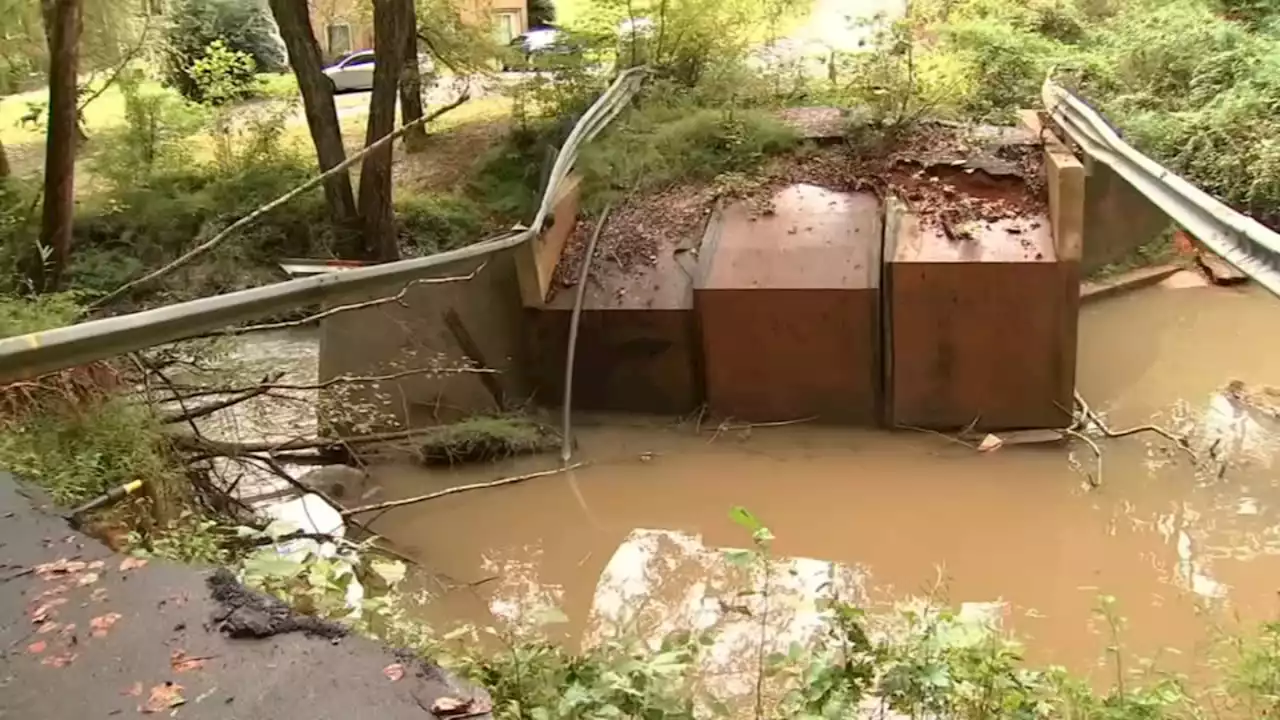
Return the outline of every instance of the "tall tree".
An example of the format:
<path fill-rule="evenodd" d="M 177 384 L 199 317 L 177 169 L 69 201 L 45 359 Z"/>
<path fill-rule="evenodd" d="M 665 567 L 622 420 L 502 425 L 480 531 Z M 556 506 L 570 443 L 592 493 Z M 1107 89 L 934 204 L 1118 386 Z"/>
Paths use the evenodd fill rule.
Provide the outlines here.
<path fill-rule="evenodd" d="M 302 98 L 306 117 L 321 171 L 327 171 L 345 161 L 345 152 L 334 102 L 333 85 L 323 73 L 322 55 L 310 22 L 307 0 L 270 0 L 270 6 L 288 53 L 289 61 L 294 71 Z M 327 179 L 323 185 L 331 218 L 339 225 L 345 227 L 353 225 L 357 217 L 355 199 L 349 175 L 345 170 Z"/>
<path fill-rule="evenodd" d="M 375 66 L 366 137 L 366 146 L 391 133 L 395 127 L 395 110 L 398 86 L 408 42 L 405 36 L 415 31 L 410 11 L 412 4 L 409 0 L 373 0 Z M 364 230 L 365 253 L 368 257 L 383 261 L 397 260 L 400 256 L 392 203 L 392 174 L 393 146 L 389 143 L 365 156 L 360 172 L 359 208 Z"/>
<path fill-rule="evenodd" d="M 419 41 L 416 29 L 417 21 L 417 14 L 414 0 L 402 0 L 408 7 L 406 11 L 411 22 L 411 30 L 406 38 L 405 58 L 399 88 L 402 123 L 406 125 L 421 118 L 424 113 L 422 80 L 419 59 Z M 425 149 L 427 141 L 425 125 L 419 124 L 407 131 L 403 136 L 404 146 L 407 152 L 419 152 Z"/>
<path fill-rule="evenodd" d="M 79 39 L 82 29 L 82 0 L 42 0 L 49 46 L 49 99 L 42 221 L 40 236 L 41 255 L 33 266 L 32 281 L 37 290 L 56 291 L 70 253 L 74 207 L 74 168 L 77 139 L 77 75 Z"/>

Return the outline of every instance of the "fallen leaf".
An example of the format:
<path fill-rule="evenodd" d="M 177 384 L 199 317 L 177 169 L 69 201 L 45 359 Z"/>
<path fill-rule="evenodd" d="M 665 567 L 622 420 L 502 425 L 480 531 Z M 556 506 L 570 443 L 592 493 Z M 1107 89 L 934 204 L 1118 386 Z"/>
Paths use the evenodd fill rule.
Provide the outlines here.
<path fill-rule="evenodd" d="M 105 562 L 102 560 L 96 560 L 88 563 L 87 569 L 92 570 L 99 570 L 105 568 Z"/>
<path fill-rule="evenodd" d="M 91 635 L 94 637 L 105 637 L 110 629 L 122 616 L 118 613 L 111 612 L 91 619 Z"/>
<path fill-rule="evenodd" d="M 99 574 L 95 572 L 89 572 L 79 577 L 76 582 L 76 586 L 83 587 L 92 584 L 98 581 L 99 577 Z"/>
<path fill-rule="evenodd" d="M 178 673 L 201 669 L 204 663 L 207 658 L 192 658 L 187 656 L 184 650 L 179 649 L 174 651 L 171 655 L 171 666 L 174 671 Z"/>
<path fill-rule="evenodd" d="M 59 595 L 64 593 L 71 587 L 69 583 L 64 583 L 48 588 L 35 597 L 38 599 Z"/>
<path fill-rule="evenodd" d="M 983 439 L 977 449 L 981 452 L 988 452 L 996 450 L 1003 446 L 1003 441 L 997 436 L 993 434 L 987 434 Z"/>
<path fill-rule="evenodd" d="M 27 651 L 32 654 L 41 654 L 47 647 L 47 643 L 42 640 L 31 643 L 27 647 Z"/>
<path fill-rule="evenodd" d="M 123 559 L 120 564 L 119 569 L 122 572 L 143 567 L 148 563 L 148 559 L 130 556 L 129 556 Z"/>
<path fill-rule="evenodd" d="M 383 668 L 382 672 L 390 681 L 395 682 L 403 678 L 405 671 L 403 665 L 399 663 L 394 663 Z"/>
<path fill-rule="evenodd" d="M 151 714 L 164 712 L 172 708 L 183 705 L 185 701 L 181 694 L 183 686 L 170 682 L 151 688 L 149 697 L 145 704 L 139 708 L 140 712 Z"/>
<path fill-rule="evenodd" d="M 90 600 L 97 602 L 106 601 L 108 594 L 107 589 L 102 587 L 94 589 L 90 596 Z"/>
<path fill-rule="evenodd" d="M 76 623 L 70 623 L 63 625 L 59 633 L 59 637 L 65 639 L 72 636 L 76 627 Z"/>
<path fill-rule="evenodd" d="M 32 613 L 31 618 L 33 623 L 38 624 L 42 623 L 53 615 L 55 608 L 66 603 L 67 598 L 55 598 L 44 603 L 35 609 Z"/>
<path fill-rule="evenodd" d="M 436 699 L 432 705 L 432 712 L 436 714 L 451 714 L 459 712 L 470 706 L 470 701 L 452 697 L 445 696 Z"/>
<path fill-rule="evenodd" d="M 132 685 L 121 692 L 122 695 L 137 697 L 140 697 L 143 691 L 143 685 L 141 681 L 137 681 Z"/>
<path fill-rule="evenodd" d="M 40 564 L 35 566 L 35 572 L 38 576 L 47 581 L 53 578 L 79 572 L 87 567 L 87 563 L 63 558 L 51 562 Z"/>
<path fill-rule="evenodd" d="M 38 634 L 46 634 L 57 630 L 60 626 L 60 624 L 56 622 L 45 622 L 40 625 L 36 632 Z"/>
<path fill-rule="evenodd" d="M 78 654 L 69 652 L 65 652 L 57 655 L 46 656 L 41 662 L 42 665 L 58 668 L 64 667 L 72 663 L 78 658 Z"/>
<path fill-rule="evenodd" d="M 482 700 L 475 699 L 463 700 L 457 698 L 445 696 L 435 700 L 432 706 L 432 713 L 441 717 L 445 717 L 461 715 L 468 716 L 485 714 L 491 711 L 490 705 Z"/>

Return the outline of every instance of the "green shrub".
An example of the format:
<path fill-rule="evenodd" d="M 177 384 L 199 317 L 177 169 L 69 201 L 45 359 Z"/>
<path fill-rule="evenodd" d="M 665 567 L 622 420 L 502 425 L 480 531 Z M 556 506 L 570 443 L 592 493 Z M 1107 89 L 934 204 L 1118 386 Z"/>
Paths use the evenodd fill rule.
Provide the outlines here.
<path fill-rule="evenodd" d="M 484 215 L 480 207 L 473 201 L 461 196 L 450 194 L 403 194 L 395 201 L 395 211 L 400 224 L 403 245 L 413 250 L 415 254 L 425 255 L 459 248 L 477 242 L 485 230 Z"/>
<path fill-rule="evenodd" d="M 221 41 L 227 50 L 245 54 L 253 61 L 252 72 L 272 72 L 286 68 L 284 50 L 276 34 L 274 22 L 263 0 L 176 0 L 168 10 L 169 25 L 166 29 L 163 68 L 165 80 L 185 97 L 195 100 L 201 99 L 199 87 L 190 72 L 205 55 L 213 42 Z"/>
<path fill-rule="evenodd" d="M 74 322 L 82 315 L 83 308 L 77 293 L 65 292 L 35 296 L 30 298 L 0 295 L 0 337 L 9 337 L 63 326 Z"/>
<path fill-rule="evenodd" d="M 249 97 L 258 87 L 253 58 L 245 52 L 229 48 L 220 37 L 211 42 L 187 70 L 193 84 L 194 92 L 191 99 L 213 106 L 223 105 Z"/>
<path fill-rule="evenodd" d="M 709 180 L 722 173 L 745 171 L 757 166 L 770 156 L 791 149 L 798 142 L 795 132 L 768 112 L 757 110 L 697 108 L 681 102 L 662 102 L 664 88 L 660 84 L 651 88 L 641 109 L 636 109 L 583 150 L 579 163 L 588 194 L 597 200 L 622 190 L 663 188 L 682 181 Z"/>

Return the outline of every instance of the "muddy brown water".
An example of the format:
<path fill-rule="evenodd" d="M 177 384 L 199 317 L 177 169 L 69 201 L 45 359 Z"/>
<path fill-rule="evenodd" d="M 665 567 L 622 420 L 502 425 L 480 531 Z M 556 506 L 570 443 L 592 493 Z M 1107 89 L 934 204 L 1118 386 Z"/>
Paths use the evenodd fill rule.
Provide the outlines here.
<path fill-rule="evenodd" d="M 1093 668 L 1106 643 L 1093 612 L 1100 594 L 1115 595 L 1128 622 L 1125 641 L 1136 654 L 1157 655 L 1170 646 L 1191 657 L 1209 632 L 1199 610 L 1215 606 L 1215 617 L 1270 618 L 1280 609 L 1280 490 L 1272 463 L 1269 427 L 1229 409 L 1215 416 L 1215 392 L 1231 379 L 1280 386 L 1280 304 L 1259 289 L 1152 289 L 1086 306 L 1082 313 L 1078 387 L 1114 428 L 1155 421 L 1195 428 L 1196 444 L 1233 453 L 1221 478 L 1218 465 L 1198 468 L 1154 434 L 1104 441 L 1103 487 L 1089 491 L 1080 468 L 1095 468 L 1087 447 L 1008 447 L 983 455 L 932 435 L 798 426 L 694 433 L 690 424 L 614 420 L 581 428 L 579 455 L 592 465 L 569 473 L 496 489 L 464 493 L 385 513 L 374 526 L 434 572 L 437 579 L 424 585 L 438 596 L 422 610 L 438 626 L 478 622 L 548 601 L 569 615 L 566 637 L 572 643 L 585 631 L 602 570 L 630 533 L 642 528 L 698 535 L 707 547 L 742 547 L 747 538 L 727 517 L 732 505 L 749 507 L 774 530 L 776 555 L 833 561 L 864 571 L 872 604 L 927 589 L 941 572 L 950 601 L 1005 601 L 1008 623 L 1025 638 L 1032 661 Z M 557 459 L 543 457 L 446 472 L 394 465 L 376 470 L 382 500 L 554 466 Z M 690 572 L 688 563 L 650 564 L 647 582 L 688 587 L 698 578 L 663 576 Z"/>

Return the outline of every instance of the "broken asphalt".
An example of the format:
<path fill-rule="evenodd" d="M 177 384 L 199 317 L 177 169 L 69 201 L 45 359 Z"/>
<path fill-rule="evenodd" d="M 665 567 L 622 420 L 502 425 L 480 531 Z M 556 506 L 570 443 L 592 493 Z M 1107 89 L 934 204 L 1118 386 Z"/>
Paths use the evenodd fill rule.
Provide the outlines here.
<path fill-rule="evenodd" d="M 222 630 L 231 611 L 213 598 L 208 581 L 211 570 L 153 560 L 144 563 L 116 554 L 95 540 L 73 530 L 42 497 L 0 472 L 0 718 L 89 718 L 165 716 L 188 718 L 303 720 L 359 717 L 433 719 L 430 709 L 439 697 L 471 698 L 471 692 L 441 670 L 401 658 L 392 650 L 356 636 L 325 637 L 304 621 L 300 628 L 262 638 L 234 638 Z"/>

